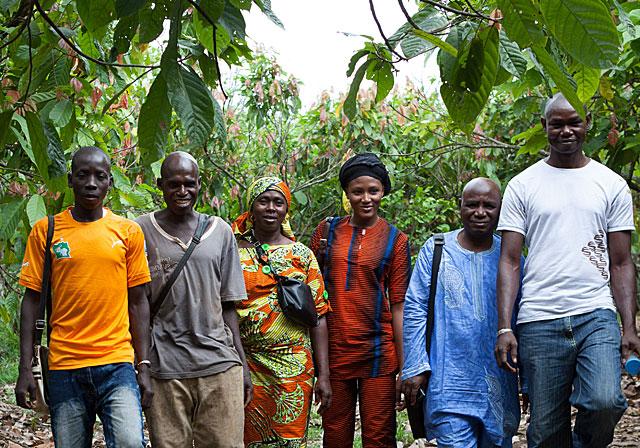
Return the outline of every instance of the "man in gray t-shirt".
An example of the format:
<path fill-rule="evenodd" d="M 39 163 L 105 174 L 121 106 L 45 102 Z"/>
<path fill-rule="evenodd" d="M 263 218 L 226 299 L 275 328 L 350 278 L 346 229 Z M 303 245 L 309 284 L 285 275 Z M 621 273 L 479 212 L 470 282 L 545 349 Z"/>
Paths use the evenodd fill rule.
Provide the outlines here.
<path fill-rule="evenodd" d="M 636 304 L 635 270 L 630 251 L 631 233 L 634 229 L 631 195 L 626 182 L 618 174 L 584 155 L 582 149 L 591 116 L 582 118 L 562 95 L 558 94 L 547 103 L 542 123 L 548 137 L 550 156 L 527 169 L 510 181 L 505 192 L 498 227 L 503 233 L 497 286 L 499 325 L 495 353 L 499 366 L 513 372 L 519 364 L 527 381 L 531 407 L 531 419 L 527 434 L 528 447 L 560 448 L 606 447 L 612 440 L 615 427 L 627 406 L 620 387 L 621 363 L 631 355 L 640 353 L 640 343 L 635 326 Z M 521 300 L 517 318 L 518 340 L 513 335 L 511 320 L 520 278 L 520 257 L 524 244 L 529 248 L 525 265 Z M 574 427 L 571 431 L 571 405 L 578 410 Z M 622 335 L 616 316 L 616 311 L 621 315 Z"/>
<path fill-rule="evenodd" d="M 152 321 L 150 357 L 151 371 L 155 394 L 151 408 L 146 412 L 153 447 L 185 446 L 236 447 L 243 447 L 244 405 L 251 400 L 252 388 L 239 335 L 235 302 L 247 298 L 236 242 L 229 225 L 217 217 L 211 217 L 202 237 Z M 143 229 L 151 274 L 148 297 L 153 310 L 163 287 L 188 247 L 200 217 L 194 209 L 200 186 L 197 163 L 193 157 L 183 152 L 173 152 L 163 162 L 158 186 L 162 189 L 166 206 L 163 210 L 140 217 L 137 221 Z"/>

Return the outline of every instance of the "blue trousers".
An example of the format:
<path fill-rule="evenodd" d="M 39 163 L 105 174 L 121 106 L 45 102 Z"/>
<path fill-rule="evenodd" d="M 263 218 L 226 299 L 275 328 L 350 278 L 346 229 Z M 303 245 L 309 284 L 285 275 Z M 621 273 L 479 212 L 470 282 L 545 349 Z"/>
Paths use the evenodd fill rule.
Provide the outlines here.
<path fill-rule="evenodd" d="M 474 417 L 457 414 L 439 414 L 431 424 L 433 430 L 438 434 L 436 438 L 438 448 L 512 448 L 512 441 L 510 436 L 505 436 L 502 445 L 496 445 L 492 443 L 487 433 L 481 420 Z"/>
<path fill-rule="evenodd" d="M 93 428 L 97 414 L 103 424 L 106 445 L 110 448 L 144 448 L 145 444 L 139 391 L 133 366 L 128 363 L 118 363 L 99 366 L 68 370 L 50 370 L 48 376 L 48 388 L 53 434 L 56 447 L 63 448 L 88 448 L 92 446 Z"/>
<path fill-rule="evenodd" d="M 614 312 L 606 309 L 599 309 L 589 313 L 551 320 L 527 323 L 518 325 L 519 353 L 523 371 L 528 381 L 531 410 L 531 420 L 527 433 L 528 447 L 533 448 L 541 447 L 556 448 L 603 448 L 612 442 L 615 427 L 627 407 L 620 385 L 621 376 L 620 329 Z M 570 413 L 572 404 L 578 411 L 574 429 L 572 434 Z"/>

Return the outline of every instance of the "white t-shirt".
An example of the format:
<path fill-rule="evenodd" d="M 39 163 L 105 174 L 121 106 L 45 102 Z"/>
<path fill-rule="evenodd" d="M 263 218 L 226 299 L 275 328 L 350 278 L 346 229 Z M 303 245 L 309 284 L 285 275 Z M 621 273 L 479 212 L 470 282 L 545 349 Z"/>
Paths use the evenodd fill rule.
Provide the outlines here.
<path fill-rule="evenodd" d="M 634 230 L 633 210 L 630 190 L 623 178 L 598 162 L 590 160 L 585 167 L 574 169 L 553 168 L 542 159 L 509 181 L 504 195 L 498 229 L 517 232 L 525 236 L 525 244 L 528 248 L 528 255 L 525 262 L 522 294 L 517 323 L 546 320 L 587 313 L 599 308 L 615 309 L 609 284 L 609 262 L 607 242 L 607 232 Z"/>

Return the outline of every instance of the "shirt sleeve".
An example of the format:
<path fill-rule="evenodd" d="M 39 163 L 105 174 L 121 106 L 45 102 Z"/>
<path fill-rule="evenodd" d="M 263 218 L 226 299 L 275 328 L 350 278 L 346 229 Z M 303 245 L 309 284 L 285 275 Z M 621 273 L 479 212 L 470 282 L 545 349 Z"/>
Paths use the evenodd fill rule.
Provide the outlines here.
<path fill-rule="evenodd" d="M 404 301 L 405 295 L 411 274 L 411 257 L 409 241 L 406 235 L 400 232 L 395 242 L 392 256 L 387 273 L 387 286 L 389 302 L 395 304 Z"/>
<path fill-rule="evenodd" d="M 426 348 L 426 326 L 431 275 L 431 264 L 433 253 L 434 243 L 432 237 L 423 247 L 419 254 L 405 295 L 403 321 L 403 351 L 404 359 L 402 375 L 402 381 L 431 370 Z"/>
<path fill-rule="evenodd" d="M 221 250 L 222 258 L 221 256 L 220 277 L 221 286 L 220 295 L 221 302 L 245 300 L 247 296 L 242 268 L 237 243 L 230 226 L 220 219 L 218 225 L 224 227 L 224 245 Z"/>
<path fill-rule="evenodd" d="M 633 217 L 633 209 L 631 193 L 629 187 L 623 179 L 619 179 L 618 183 L 616 183 L 617 190 L 616 190 L 607 218 L 607 232 L 611 232 L 631 230 L 635 230 L 635 227 Z"/>
<path fill-rule="evenodd" d="M 139 224 L 132 221 L 128 235 L 126 259 L 127 279 L 127 287 L 131 288 L 142 284 L 149 283 L 151 280 L 148 262 L 146 255 L 144 234 Z"/>
<path fill-rule="evenodd" d="M 20 273 L 19 282 L 20 285 L 38 292 L 41 292 L 42 275 L 44 260 L 44 253 L 46 241 L 46 236 L 48 224 L 48 218 L 46 217 L 36 222 L 28 237 L 25 253 Z"/>
<path fill-rule="evenodd" d="M 323 219 L 318 225 L 314 231 L 311 237 L 310 244 L 309 248 L 311 249 L 313 253 L 317 255 L 320 248 L 320 241 L 322 238 L 323 233 L 323 229 L 325 225 L 326 220 Z"/>
<path fill-rule="evenodd" d="M 526 233 L 526 211 L 520 189 L 518 185 L 512 181 L 507 185 L 502 202 L 499 222 L 497 230 L 502 231 L 513 231 L 525 235 Z"/>

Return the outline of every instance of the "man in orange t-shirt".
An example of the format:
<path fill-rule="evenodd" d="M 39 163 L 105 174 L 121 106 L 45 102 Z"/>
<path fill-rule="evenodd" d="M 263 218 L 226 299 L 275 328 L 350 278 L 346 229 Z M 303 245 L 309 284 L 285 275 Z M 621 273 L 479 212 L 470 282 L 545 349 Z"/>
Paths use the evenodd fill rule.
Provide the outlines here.
<path fill-rule="evenodd" d="M 97 147 L 86 147 L 78 150 L 73 156 L 68 185 L 74 190 L 75 205 L 54 216 L 55 225 L 51 248 L 52 262 L 51 274 L 52 306 L 49 324 L 51 330 L 48 379 L 48 400 L 52 418 L 52 428 L 56 447 L 90 447 L 95 417 L 99 415 L 104 427 L 105 441 L 109 447 L 145 447 L 141 408 L 150 405 L 152 395 L 147 356 L 149 344 L 149 310 L 143 286 L 150 281 L 142 230 L 135 222 L 118 216 L 103 207 L 103 201 L 112 182 L 109 157 Z M 34 340 L 34 329 L 39 305 L 48 222 L 45 218 L 35 224 L 29 236 L 19 281 L 26 289 L 21 311 L 21 354 L 18 380 L 16 386 L 16 401 L 21 407 L 33 408 L 36 387 L 31 370 Z M 137 377 L 134 368 L 134 348 L 137 359 Z"/>

